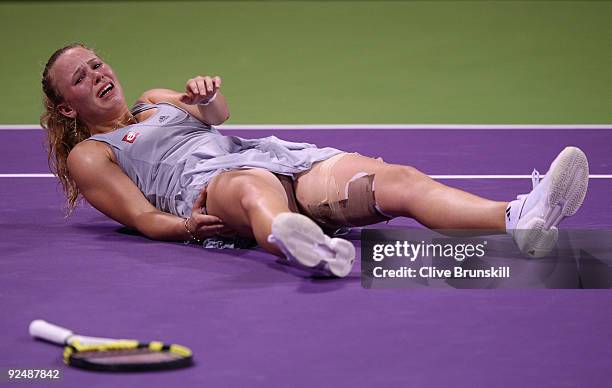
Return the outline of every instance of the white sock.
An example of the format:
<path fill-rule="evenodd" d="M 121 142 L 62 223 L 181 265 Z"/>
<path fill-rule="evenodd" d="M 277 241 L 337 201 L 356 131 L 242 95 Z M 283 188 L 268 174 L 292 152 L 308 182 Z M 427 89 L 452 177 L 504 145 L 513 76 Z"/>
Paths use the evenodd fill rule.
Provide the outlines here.
<path fill-rule="evenodd" d="M 508 234 L 512 234 L 512 231 L 515 229 L 521 214 L 521 211 L 523 207 L 525 202 L 525 198 L 521 198 L 510 202 L 506 208 L 505 216 L 506 226 L 506 231 Z"/>

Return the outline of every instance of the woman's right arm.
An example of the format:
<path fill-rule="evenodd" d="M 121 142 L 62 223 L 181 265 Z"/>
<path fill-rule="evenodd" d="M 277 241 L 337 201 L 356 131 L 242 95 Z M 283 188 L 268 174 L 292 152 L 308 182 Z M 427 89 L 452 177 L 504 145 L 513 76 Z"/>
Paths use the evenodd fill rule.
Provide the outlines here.
<path fill-rule="evenodd" d="M 192 236 L 185 227 L 184 219 L 171 214 L 162 212 L 150 204 L 138 188 L 113 160 L 112 152 L 105 144 L 93 141 L 84 141 L 77 145 L 70 153 L 68 159 L 68 168 L 71 176 L 76 182 L 81 193 L 90 204 L 109 217 L 126 226 L 137 230 L 149 238 L 158 240 L 179 241 L 189 240 Z M 192 220 L 189 226 L 191 231 L 200 239 L 223 230 L 221 220 L 213 216 L 202 215 L 198 218 L 207 217 L 201 226 L 202 219 Z"/>

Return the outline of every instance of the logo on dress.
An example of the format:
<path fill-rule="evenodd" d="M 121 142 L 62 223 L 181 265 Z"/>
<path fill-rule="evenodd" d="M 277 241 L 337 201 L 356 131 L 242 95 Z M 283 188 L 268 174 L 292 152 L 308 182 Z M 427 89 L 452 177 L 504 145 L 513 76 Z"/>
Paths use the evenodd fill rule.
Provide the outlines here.
<path fill-rule="evenodd" d="M 167 115 L 164 115 L 160 116 L 158 120 L 160 122 L 158 123 L 163 123 L 165 120 L 169 118 L 169 116 Z"/>
<path fill-rule="evenodd" d="M 136 139 L 139 134 L 139 132 L 129 131 L 121 140 L 129 143 L 133 143 Z"/>

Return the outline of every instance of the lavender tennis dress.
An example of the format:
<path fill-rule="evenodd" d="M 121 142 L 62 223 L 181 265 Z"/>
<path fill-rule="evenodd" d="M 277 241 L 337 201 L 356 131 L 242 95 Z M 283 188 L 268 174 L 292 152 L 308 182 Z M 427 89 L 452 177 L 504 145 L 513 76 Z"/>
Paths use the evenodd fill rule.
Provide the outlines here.
<path fill-rule="evenodd" d="M 248 168 L 260 168 L 276 173 L 290 176 L 310 169 L 313 163 L 327 159 L 343 151 L 332 148 L 317 148 L 314 144 L 289 142 L 273 136 L 255 139 L 247 139 L 235 136 L 225 136 L 214 128 L 201 122 L 185 111 L 169 103 L 139 104 L 133 108 L 132 113 L 136 114 L 152 108 L 158 108 L 156 113 L 146 120 L 137 124 L 127 126 L 108 133 L 91 136 L 88 140 L 100 141 L 110 145 L 121 168 L 137 186 L 151 204 L 160 210 L 185 218 L 191 214 L 192 206 L 201 191 L 213 177 L 224 171 Z"/>

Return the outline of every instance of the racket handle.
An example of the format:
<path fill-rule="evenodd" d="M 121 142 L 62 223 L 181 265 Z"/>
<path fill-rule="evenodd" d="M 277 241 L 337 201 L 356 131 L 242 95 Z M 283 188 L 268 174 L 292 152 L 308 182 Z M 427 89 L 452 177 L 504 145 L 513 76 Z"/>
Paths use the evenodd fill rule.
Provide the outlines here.
<path fill-rule="evenodd" d="M 67 329 L 47 322 L 39 319 L 31 322 L 29 326 L 29 332 L 32 337 L 36 337 L 42 339 L 61 345 L 65 345 L 68 338 L 73 335 L 72 331 Z"/>

